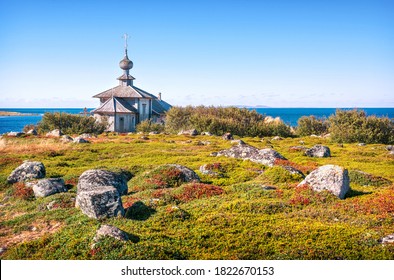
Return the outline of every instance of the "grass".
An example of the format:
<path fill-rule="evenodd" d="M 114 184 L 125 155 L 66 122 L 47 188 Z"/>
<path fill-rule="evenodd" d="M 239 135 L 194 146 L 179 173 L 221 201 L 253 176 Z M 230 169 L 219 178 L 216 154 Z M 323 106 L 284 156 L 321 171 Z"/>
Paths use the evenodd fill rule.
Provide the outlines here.
<path fill-rule="evenodd" d="M 241 138 L 247 143 L 260 148 L 272 147 L 289 160 L 277 164 L 292 166 L 307 174 L 319 166 L 327 164 L 336 164 L 349 169 L 352 190 L 343 201 L 326 192 L 315 193 L 306 188 L 295 188 L 302 178 L 297 175 L 292 175 L 280 167 L 269 168 L 259 164 L 225 157 L 211 157 L 210 153 L 229 148 L 231 144 L 219 137 L 197 136 L 149 135 L 149 140 L 142 140 L 140 135 L 114 135 L 108 134 L 92 139 L 90 144 L 65 144 L 55 139 L 37 137 L 9 138 L 0 138 L 0 247 L 8 247 L 0 259 L 390 259 L 394 259 L 394 245 L 381 245 L 378 239 L 394 232 L 394 159 L 385 149 L 385 145 L 376 144 L 363 146 L 352 144 L 337 145 L 328 139 L 310 137 L 288 138 L 278 141 L 256 138 Z M 74 207 L 78 177 L 85 171 L 92 168 L 123 169 L 130 171 L 135 176 L 129 182 L 129 193 L 121 198 L 127 214 L 124 218 L 112 218 L 102 222 L 113 225 L 129 233 L 130 241 L 122 242 L 109 238 L 101 239 L 92 250 L 93 238 L 101 223 L 84 215 Z M 39 199 L 32 198 L 31 193 L 22 184 L 8 185 L 5 180 L 11 172 L 26 159 L 43 162 L 46 167 L 47 177 L 63 177 L 70 191 Z M 174 163 L 184 165 L 195 171 L 201 178 L 202 183 L 184 183 L 174 170 L 162 170 L 159 166 Z M 301 140 L 307 148 L 319 143 L 330 147 L 332 158 L 312 158 L 304 156 L 302 150 L 289 148 L 300 145 Z M 205 164 L 221 176 L 201 174 L 198 168 Z M 198 141 L 209 141 L 210 145 L 200 145 Z M 150 173 L 156 181 L 148 181 Z"/>

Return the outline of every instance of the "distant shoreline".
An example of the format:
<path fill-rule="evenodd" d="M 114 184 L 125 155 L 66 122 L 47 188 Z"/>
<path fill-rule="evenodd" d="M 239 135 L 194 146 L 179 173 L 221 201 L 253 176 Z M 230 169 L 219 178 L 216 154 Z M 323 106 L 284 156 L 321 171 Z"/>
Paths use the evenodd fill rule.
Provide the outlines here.
<path fill-rule="evenodd" d="M 28 113 L 13 112 L 7 111 L 0 111 L 0 116 L 33 116 L 38 115 L 40 114 Z"/>

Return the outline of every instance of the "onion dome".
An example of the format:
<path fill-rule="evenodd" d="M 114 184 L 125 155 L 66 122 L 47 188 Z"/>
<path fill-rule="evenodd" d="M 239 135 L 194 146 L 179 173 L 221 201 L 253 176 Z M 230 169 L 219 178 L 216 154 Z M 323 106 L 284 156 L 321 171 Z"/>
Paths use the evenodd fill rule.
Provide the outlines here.
<path fill-rule="evenodd" d="M 123 70 L 130 70 L 133 66 L 133 62 L 130 60 L 129 59 L 127 55 L 127 51 L 126 50 L 125 56 L 119 63 L 120 68 Z"/>

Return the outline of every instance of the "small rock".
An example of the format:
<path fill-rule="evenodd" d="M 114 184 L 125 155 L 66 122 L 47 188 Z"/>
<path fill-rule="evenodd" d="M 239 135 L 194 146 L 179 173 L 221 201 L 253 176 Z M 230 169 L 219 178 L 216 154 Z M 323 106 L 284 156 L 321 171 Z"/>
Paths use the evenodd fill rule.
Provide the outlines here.
<path fill-rule="evenodd" d="M 389 151 L 393 151 L 394 150 L 394 146 L 393 145 L 390 145 L 386 146 L 386 149 Z"/>
<path fill-rule="evenodd" d="M 187 167 L 182 165 L 176 164 L 168 164 L 164 166 L 174 167 L 184 174 L 185 183 L 186 182 L 200 182 L 200 178 L 199 177 L 194 171 Z"/>
<path fill-rule="evenodd" d="M 262 189 L 265 190 L 269 191 L 272 190 L 276 190 L 277 188 L 273 186 L 263 186 Z"/>
<path fill-rule="evenodd" d="M 49 137 L 59 137 L 63 135 L 63 133 L 58 129 L 54 129 L 56 130 L 53 130 L 47 133 L 46 136 Z"/>
<path fill-rule="evenodd" d="M 305 154 L 310 157 L 317 157 L 321 158 L 326 157 L 331 157 L 330 150 L 328 147 L 320 145 L 316 145 L 306 151 Z"/>
<path fill-rule="evenodd" d="M 98 138 L 96 137 L 98 136 L 94 135 L 88 133 L 84 133 L 78 136 L 85 139 L 88 138 Z"/>
<path fill-rule="evenodd" d="M 37 231 L 37 227 L 34 226 L 29 229 L 32 231 Z"/>
<path fill-rule="evenodd" d="M 47 179 L 42 179 L 35 182 L 30 182 L 26 183 L 27 186 L 32 187 L 33 190 L 36 198 L 39 197 L 44 197 L 58 193 L 62 192 L 66 192 L 68 191 L 62 178 L 51 178 Z"/>
<path fill-rule="evenodd" d="M 149 140 L 149 137 L 145 136 L 141 136 L 140 139 L 145 140 Z"/>
<path fill-rule="evenodd" d="M 314 134 L 313 134 L 311 135 L 310 136 L 310 137 L 319 138 L 320 138 L 322 137 Z"/>
<path fill-rule="evenodd" d="M 326 190 L 332 193 L 341 199 L 344 199 L 345 195 L 350 189 L 348 171 L 340 166 L 332 165 L 326 165 L 320 167 L 309 174 L 298 186 L 308 185 L 315 191 L 321 191 Z"/>
<path fill-rule="evenodd" d="M 394 243 L 394 234 L 389 234 L 391 235 L 388 235 L 380 239 L 379 242 L 382 244 L 389 244 Z"/>
<path fill-rule="evenodd" d="M 222 137 L 223 140 L 233 140 L 234 139 L 231 133 L 225 133 Z"/>
<path fill-rule="evenodd" d="M 51 210 L 56 202 L 56 200 L 55 200 L 53 201 L 52 201 L 48 204 L 46 206 L 47 209 L 50 210 Z"/>
<path fill-rule="evenodd" d="M 326 138 L 330 138 L 331 136 L 331 134 L 329 133 L 325 134 L 321 137 Z"/>
<path fill-rule="evenodd" d="M 240 140 L 231 140 L 231 142 L 229 143 L 234 144 L 242 145 L 246 144 L 244 141 L 239 139 Z"/>
<path fill-rule="evenodd" d="M 358 143 L 358 146 L 366 146 L 366 144 L 364 143 Z"/>
<path fill-rule="evenodd" d="M 96 187 L 89 191 L 82 191 L 77 194 L 76 201 L 76 207 L 81 209 L 82 212 L 90 218 L 99 219 L 121 216 L 124 216 L 125 212 L 122 203 L 120 195 L 117 189 L 112 186 L 99 186 L 101 187 Z"/>
<path fill-rule="evenodd" d="M 298 142 L 302 145 L 305 145 L 305 142 L 304 141 L 300 141 Z"/>
<path fill-rule="evenodd" d="M 274 137 L 270 140 L 278 141 L 279 140 L 283 140 L 283 138 L 279 136 L 276 136 Z"/>
<path fill-rule="evenodd" d="M 149 132 L 149 135 L 156 135 L 159 133 L 156 131 L 153 131 Z"/>
<path fill-rule="evenodd" d="M 219 176 L 219 173 L 212 170 L 207 167 L 210 165 L 206 164 L 201 166 L 200 165 L 199 171 L 203 174 L 216 177 L 217 176 Z"/>
<path fill-rule="evenodd" d="M 212 133 L 208 132 L 202 132 L 201 135 L 212 136 Z"/>
<path fill-rule="evenodd" d="M 73 142 L 73 138 L 68 135 L 62 135 L 60 139 L 60 141 L 64 143 Z"/>
<path fill-rule="evenodd" d="M 44 166 L 43 163 L 39 162 L 23 161 L 25 162 L 14 170 L 12 172 L 7 179 L 8 183 L 15 183 L 21 181 L 44 178 L 46 174 L 46 171 Z"/>
<path fill-rule="evenodd" d="M 178 133 L 178 135 L 185 135 L 196 136 L 198 133 L 196 129 L 193 129 L 189 130 L 183 130 Z"/>
<path fill-rule="evenodd" d="M 34 136 L 38 135 L 37 131 L 34 129 L 29 130 L 26 134 L 29 135 L 36 135 Z"/>
<path fill-rule="evenodd" d="M 6 247 L 0 247 L 0 255 L 4 253 L 7 249 Z"/>
<path fill-rule="evenodd" d="M 202 145 L 200 146 L 205 145 L 209 145 L 212 143 L 209 141 L 199 141 L 198 140 L 197 145 Z"/>
<path fill-rule="evenodd" d="M 73 143 L 89 143 L 89 141 L 79 136 L 73 139 Z"/>
<path fill-rule="evenodd" d="M 125 232 L 116 227 L 109 225 L 101 225 L 101 226 L 96 232 L 96 234 L 93 240 L 96 242 L 98 242 L 101 238 L 109 236 L 121 241 L 128 241 L 129 239 L 128 234 Z"/>

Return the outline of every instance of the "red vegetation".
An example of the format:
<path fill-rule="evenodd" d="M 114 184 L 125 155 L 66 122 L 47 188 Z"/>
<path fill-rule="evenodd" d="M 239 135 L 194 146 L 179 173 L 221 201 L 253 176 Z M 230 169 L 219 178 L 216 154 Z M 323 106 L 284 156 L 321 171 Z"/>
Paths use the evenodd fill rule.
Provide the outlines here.
<path fill-rule="evenodd" d="M 304 186 L 297 187 L 295 188 L 295 192 L 291 199 L 289 201 L 290 204 L 293 205 L 297 206 L 298 205 L 309 205 L 311 202 L 311 195 L 313 195 L 312 191 L 308 185 L 302 185 Z"/>
<path fill-rule="evenodd" d="M 15 197 L 26 200 L 30 200 L 34 198 L 34 193 L 32 189 L 33 188 L 28 187 L 27 188 L 23 182 L 18 182 L 14 184 L 14 193 L 13 193 Z"/>
<path fill-rule="evenodd" d="M 141 200 L 140 198 L 132 197 L 128 197 L 124 199 L 123 200 L 123 207 L 126 209 L 130 207 L 136 202 Z"/>
<path fill-rule="evenodd" d="M 223 189 L 217 186 L 200 183 L 191 183 L 189 184 L 184 186 L 184 187 L 181 193 L 176 195 L 175 198 L 183 202 L 187 202 L 195 199 L 206 198 L 217 195 L 221 195 L 224 191 Z"/>

